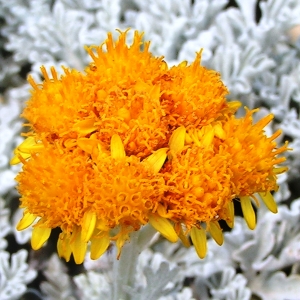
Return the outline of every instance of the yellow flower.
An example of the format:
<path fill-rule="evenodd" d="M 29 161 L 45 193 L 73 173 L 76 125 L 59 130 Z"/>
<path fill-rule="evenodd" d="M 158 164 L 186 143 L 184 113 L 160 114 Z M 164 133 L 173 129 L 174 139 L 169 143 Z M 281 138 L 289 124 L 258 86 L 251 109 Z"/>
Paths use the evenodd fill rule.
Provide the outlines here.
<path fill-rule="evenodd" d="M 39 139 L 47 139 L 49 142 L 65 136 L 71 137 L 75 135 L 74 125 L 81 119 L 86 103 L 89 98 L 90 92 L 86 87 L 84 80 L 84 76 L 78 72 L 74 70 L 71 71 L 64 67 L 65 75 L 58 78 L 55 68 L 51 68 L 51 72 L 52 78 L 49 77 L 45 68 L 41 67 L 42 73 L 45 80 L 41 85 L 34 82 L 33 78 L 29 77 L 28 81 L 33 87 L 32 95 L 27 104 L 21 116 L 28 120 L 30 126 Z"/>
<path fill-rule="evenodd" d="M 200 65 L 201 57 L 201 52 L 198 52 L 195 60 L 189 67 L 185 61 L 167 71 L 155 80 L 161 85 L 162 96 L 160 100 L 166 114 L 164 119 L 167 123 L 169 127 L 176 128 L 180 126 L 199 128 L 210 123 L 220 116 L 224 110 L 228 108 L 228 104 L 225 97 L 228 92 L 227 88 L 221 81 L 220 76 L 216 71 L 208 70 Z"/>
<path fill-rule="evenodd" d="M 277 190 L 276 175 L 285 171 L 287 167 L 276 167 L 285 159 L 277 155 L 287 150 L 287 144 L 277 149 L 275 140 L 280 131 L 267 138 L 263 130 L 272 118 L 271 114 L 254 125 L 252 121 L 253 111 L 247 111 L 245 118 L 237 119 L 234 114 L 241 104 L 237 101 L 228 103 L 225 97 L 228 92 L 221 80 L 219 74 L 200 65 L 201 52 L 197 53 L 194 62 L 190 65 L 184 62 L 170 69 L 162 57 L 154 57 L 149 51 L 149 42 L 143 42 L 143 35 L 135 31 L 132 45 L 126 46 L 126 32 L 121 32 L 118 40 L 114 42 L 110 32 L 106 41 L 98 47 L 86 48 L 93 61 L 86 69 L 84 74 L 64 68 L 64 75 L 59 78 L 55 70 L 51 68 L 51 77 L 42 66 L 44 81 L 41 85 L 28 78 L 34 90 L 22 115 L 27 119 L 31 130 L 23 143 L 16 148 L 11 164 L 23 163 L 23 171 L 16 177 L 24 215 L 17 227 L 20 231 L 37 221 L 32 232 L 32 247 L 37 250 L 49 239 L 52 229 L 57 227 L 61 229 L 57 245 L 59 255 L 68 261 L 73 253 L 76 264 L 82 262 L 89 246 L 92 259 L 96 259 L 104 253 L 111 242 L 115 241 L 119 257 L 123 245 L 130 237 L 131 232 L 140 230 L 142 226 L 149 224 L 171 242 L 176 242 L 180 238 L 187 247 L 190 235 L 199 257 L 204 257 L 207 251 L 206 240 L 207 231 L 221 245 L 223 241 L 223 233 L 218 221 L 225 220 L 231 228 L 234 222 L 233 199 L 240 201 L 248 227 L 253 229 L 256 222 L 251 197 L 258 205 L 257 192 L 271 211 L 276 212 L 277 208 L 271 192 Z"/>
<path fill-rule="evenodd" d="M 207 238 L 203 233 L 203 228 L 211 234 L 218 244 L 223 244 L 222 232 L 218 220 L 225 220 L 229 226 L 233 226 L 234 211 L 233 200 L 237 199 L 241 202 L 241 206 L 246 222 L 250 229 L 254 229 L 256 224 L 255 214 L 251 202 L 251 198 L 259 205 L 258 200 L 254 193 L 258 193 L 265 204 L 272 212 L 277 213 L 277 206 L 270 192 L 279 189 L 276 182 L 277 174 L 287 171 L 286 167 L 275 167 L 286 159 L 282 157 L 278 158 L 277 155 L 287 150 L 287 144 L 277 149 L 274 139 L 280 135 L 280 131 L 275 132 L 269 139 L 264 133 L 263 128 L 272 120 L 273 116 L 268 115 L 255 124 L 252 123 L 252 115 L 255 111 L 247 111 L 245 118 L 236 119 L 233 115 L 229 115 L 199 129 L 191 129 L 187 131 L 183 126 L 175 130 L 170 140 L 170 146 L 171 150 L 168 162 L 164 165 L 162 172 L 169 188 L 163 195 L 164 210 L 158 213 L 173 221 L 179 233 L 183 226 L 186 230 L 185 236 L 190 232 L 194 244 L 198 244 L 197 251 L 200 257 L 204 257 L 206 252 L 206 243 L 199 241 Z"/>
<path fill-rule="evenodd" d="M 112 137 L 111 150 L 111 155 L 101 152 L 94 159 L 79 147 L 71 151 L 60 149 L 55 145 L 46 147 L 37 154 L 33 154 L 30 160 L 24 163 L 23 170 L 16 178 L 19 184 L 18 189 L 21 195 L 21 205 L 26 211 L 17 228 L 22 229 L 32 224 L 36 216 L 40 219 L 35 226 L 32 241 L 33 249 L 39 249 L 49 237 L 51 229 L 58 227 L 62 230 L 58 246 L 59 254 L 69 260 L 71 252 L 73 252 L 76 263 L 82 263 L 88 241 L 92 241 L 92 257 L 96 258 L 105 251 L 109 244 L 110 239 L 118 240 L 120 249 L 131 231 L 139 230 L 141 226 L 148 223 L 149 217 L 157 206 L 165 189 L 164 179 L 158 172 L 166 157 L 166 149 L 161 149 L 142 162 L 135 156 L 126 157 L 120 137 L 116 135 Z M 71 250 L 67 255 L 61 250 L 63 245 L 67 240 Z M 99 244 L 104 243 L 103 252 L 99 253 L 98 247 L 93 247 L 93 243 Z M 112 229 L 118 229 L 118 231 L 111 232 Z"/>

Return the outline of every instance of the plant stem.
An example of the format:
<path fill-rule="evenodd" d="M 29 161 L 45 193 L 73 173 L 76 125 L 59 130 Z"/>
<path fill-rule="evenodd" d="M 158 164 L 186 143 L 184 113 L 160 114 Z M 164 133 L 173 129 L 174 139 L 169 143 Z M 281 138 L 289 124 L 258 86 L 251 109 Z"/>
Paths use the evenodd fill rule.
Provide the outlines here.
<path fill-rule="evenodd" d="M 125 244 L 122 249 L 121 255 L 119 260 L 115 259 L 113 266 L 113 300 L 130 300 L 130 296 L 124 291 L 123 287 L 128 286 L 134 289 L 135 285 L 135 279 L 137 263 L 139 255 L 151 242 L 151 240 L 156 233 L 156 231 L 149 225 L 137 231 L 130 234 L 130 241 Z"/>

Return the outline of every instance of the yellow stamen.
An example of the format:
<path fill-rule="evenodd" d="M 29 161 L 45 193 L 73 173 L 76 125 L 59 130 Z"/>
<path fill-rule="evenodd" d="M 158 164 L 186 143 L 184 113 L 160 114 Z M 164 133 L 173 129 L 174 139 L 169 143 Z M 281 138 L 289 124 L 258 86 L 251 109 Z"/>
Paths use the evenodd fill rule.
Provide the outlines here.
<path fill-rule="evenodd" d="M 156 151 L 144 160 L 143 162 L 148 164 L 151 168 L 154 173 L 158 173 L 163 165 L 166 159 L 167 155 L 166 153 L 168 149 L 166 148 L 162 148 Z"/>
<path fill-rule="evenodd" d="M 251 200 L 249 196 L 244 196 L 240 197 L 242 211 L 243 211 L 244 218 L 249 228 L 253 230 L 256 226 L 256 216 L 252 205 Z"/>
<path fill-rule="evenodd" d="M 209 223 L 209 231 L 211 235 L 218 245 L 222 245 L 224 241 L 223 233 L 221 228 L 218 222 L 217 221 L 213 221 Z"/>
<path fill-rule="evenodd" d="M 115 134 L 114 134 L 111 139 L 111 156 L 116 159 L 121 159 L 125 157 L 126 155 L 124 148 L 123 142 L 122 141 L 119 135 Z"/>
<path fill-rule="evenodd" d="M 172 134 L 170 138 L 169 143 L 170 150 L 176 153 L 182 150 L 184 146 L 185 142 L 186 131 L 185 127 L 181 126 L 182 127 L 177 128 Z"/>
<path fill-rule="evenodd" d="M 32 232 L 31 245 L 34 250 L 37 250 L 41 248 L 45 242 L 49 239 L 51 232 L 51 228 L 34 227 Z"/>
<path fill-rule="evenodd" d="M 260 196 L 266 206 L 271 212 L 276 213 L 278 212 L 277 207 L 277 205 L 272 194 L 269 192 L 265 192 L 267 193 L 259 193 Z"/>
<path fill-rule="evenodd" d="M 83 218 L 82 225 L 81 238 L 82 242 L 88 242 L 90 239 L 94 231 L 96 223 L 97 217 L 96 218 L 96 213 L 91 211 L 86 211 Z"/>
<path fill-rule="evenodd" d="M 68 237 L 64 232 L 60 233 L 57 244 L 58 257 L 63 258 L 68 262 L 70 259 L 72 252 L 70 245 L 70 237 Z"/>
<path fill-rule="evenodd" d="M 171 242 L 177 242 L 178 238 L 178 236 L 175 231 L 174 228 L 168 220 L 164 218 L 157 215 L 150 215 L 149 219 L 149 223 L 159 232 L 167 239 Z"/>
<path fill-rule="evenodd" d="M 100 237 L 101 236 L 96 236 L 92 238 L 91 239 L 91 251 L 90 255 L 91 259 L 95 260 L 102 256 L 107 249 L 110 243 L 110 239 L 108 234 L 107 232 L 104 236 Z"/>
<path fill-rule="evenodd" d="M 191 230 L 191 231 L 190 235 L 196 251 L 199 257 L 202 259 L 206 256 L 207 250 L 207 241 L 206 234 L 205 230 L 201 228 L 199 229 L 195 227 L 194 226 Z"/>
<path fill-rule="evenodd" d="M 30 213 L 23 213 L 23 217 L 21 219 L 18 223 L 16 227 L 17 230 L 19 231 L 23 230 L 27 228 L 34 222 L 36 218 L 37 217 Z"/>
<path fill-rule="evenodd" d="M 274 119 L 274 115 L 272 114 L 270 114 L 266 116 L 258 121 L 255 125 L 255 127 L 260 128 L 258 129 L 262 129 L 269 123 Z"/>
<path fill-rule="evenodd" d="M 82 241 L 81 236 L 81 231 L 78 229 L 76 229 L 73 233 L 71 237 L 70 243 L 70 247 L 72 251 L 74 258 L 76 264 L 80 264 L 83 263 L 85 256 L 87 248 L 87 243 Z"/>

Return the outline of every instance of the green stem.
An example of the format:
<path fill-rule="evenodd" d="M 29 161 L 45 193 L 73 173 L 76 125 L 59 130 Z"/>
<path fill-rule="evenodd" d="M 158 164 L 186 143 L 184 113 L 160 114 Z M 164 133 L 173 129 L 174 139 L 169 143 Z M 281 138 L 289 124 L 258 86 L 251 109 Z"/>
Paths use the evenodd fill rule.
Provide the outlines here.
<path fill-rule="evenodd" d="M 123 287 L 126 286 L 135 287 L 135 278 L 136 272 L 137 262 L 139 255 L 149 243 L 156 231 L 149 225 L 138 231 L 130 233 L 130 241 L 123 246 L 119 260 L 115 259 L 113 266 L 113 300 L 130 300 L 130 296 L 124 291 Z"/>

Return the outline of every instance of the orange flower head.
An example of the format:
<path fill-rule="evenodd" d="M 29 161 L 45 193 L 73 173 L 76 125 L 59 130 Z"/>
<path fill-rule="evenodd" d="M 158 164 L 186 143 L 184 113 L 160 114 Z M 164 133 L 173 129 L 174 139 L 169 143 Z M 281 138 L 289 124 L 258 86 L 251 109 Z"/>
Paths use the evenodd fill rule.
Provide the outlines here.
<path fill-rule="evenodd" d="M 197 53 L 195 61 L 190 66 L 185 62 L 173 67 L 156 79 L 160 83 L 162 92 L 160 102 L 166 113 L 165 121 L 175 129 L 180 126 L 184 126 L 187 128 L 201 127 L 210 123 L 218 118 L 228 107 L 225 96 L 228 94 L 228 90 L 221 80 L 220 76 L 216 71 L 208 70 L 204 67 L 200 65 L 201 59 L 201 52 Z"/>
<path fill-rule="evenodd" d="M 58 226 L 62 231 L 62 240 L 70 239 L 71 247 L 73 243 L 73 234 L 81 236 L 80 249 L 86 248 L 87 242 L 104 237 L 118 240 L 132 231 L 139 230 L 141 226 L 148 223 L 149 216 L 158 204 L 165 189 L 164 178 L 155 170 L 159 169 L 166 156 L 166 151 L 162 149 L 150 156 L 147 161 L 142 162 L 135 156 L 126 156 L 119 136 L 113 136 L 111 154 L 99 152 L 92 158 L 90 154 L 78 147 L 71 151 L 67 149 L 61 149 L 55 145 L 49 145 L 45 147 L 37 154 L 32 154 L 31 158 L 24 163 L 23 170 L 16 178 L 19 184 L 18 189 L 21 195 L 21 205 L 25 210 L 25 215 L 37 216 L 39 220 L 34 229 L 48 231 Z M 81 261 L 82 257 L 73 249 L 75 261 Z M 33 239 L 32 244 L 34 248 L 39 248 L 40 244 Z M 118 229 L 119 234 L 111 233 L 112 229 Z M 19 229 L 24 226 L 21 219 Z M 154 158 L 155 163 L 150 162 Z"/>
<path fill-rule="evenodd" d="M 34 82 L 33 78 L 29 77 L 29 81 L 33 88 L 31 93 L 32 95 L 27 104 L 21 116 L 29 121 L 29 125 L 39 140 L 44 140 L 53 141 L 59 138 L 68 138 L 77 136 L 74 126 L 77 120 L 81 120 L 82 111 L 90 93 L 86 88 L 83 75 L 75 70 L 71 71 L 64 67 L 65 74 L 59 78 L 54 68 L 51 68 L 52 79 L 48 75 L 46 70 L 43 66 L 41 69 L 45 80 L 41 85 Z"/>
<path fill-rule="evenodd" d="M 277 205 L 271 193 L 277 190 L 277 175 L 286 171 L 287 167 L 277 166 L 286 159 L 280 155 L 288 149 L 286 144 L 278 148 L 275 140 L 280 134 L 280 130 L 267 138 L 263 128 L 273 119 L 272 114 L 253 124 L 252 115 L 255 111 L 246 111 L 245 117 L 236 118 L 235 113 L 241 104 L 237 101 L 227 102 L 225 97 L 228 92 L 218 73 L 200 66 L 201 52 L 197 53 L 195 61 L 189 66 L 185 61 L 170 69 L 162 57 L 155 57 L 149 51 L 149 42 L 143 42 L 143 34 L 135 32 L 132 44 L 126 45 L 126 32 L 121 32 L 118 40 L 114 41 L 110 32 L 104 43 L 98 47 L 88 47 L 87 50 L 93 61 L 86 69 L 85 74 L 64 68 L 65 74 L 59 78 L 55 70 L 51 68 L 51 78 L 42 66 L 44 82 L 39 85 L 29 78 L 33 91 L 22 116 L 26 118 L 31 129 L 26 139 L 15 149 L 11 164 L 23 162 L 23 169 L 16 178 L 24 215 L 17 227 L 21 231 L 35 222 L 32 237 L 32 248 L 39 249 L 48 240 L 52 229 L 58 227 L 61 231 L 57 244 L 58 253 L 68 261 L 73 254 L 76 263 L 82 263 L 89 243 L 92 259 L 98 259 L 114 240 L 120 256 L 122 247 L 133 231 L 138 231 L 143 226 L 149 224 L 171 242 L 175 242 L 180 238 L 185 246 L 189 245 L 189 235 L 200 258 L 204 258 L 207 251 L 207 231 L 220 246 L 223 242 L 223 234 L 219 221 L 224 219 L 231 228 L 234 224 L 234 200 L 239 201 L 249 228 L 254 229 L 256 222 L 252 200 L 258 205 L 257 193 L 272 213 L 277 211 Z"/>

